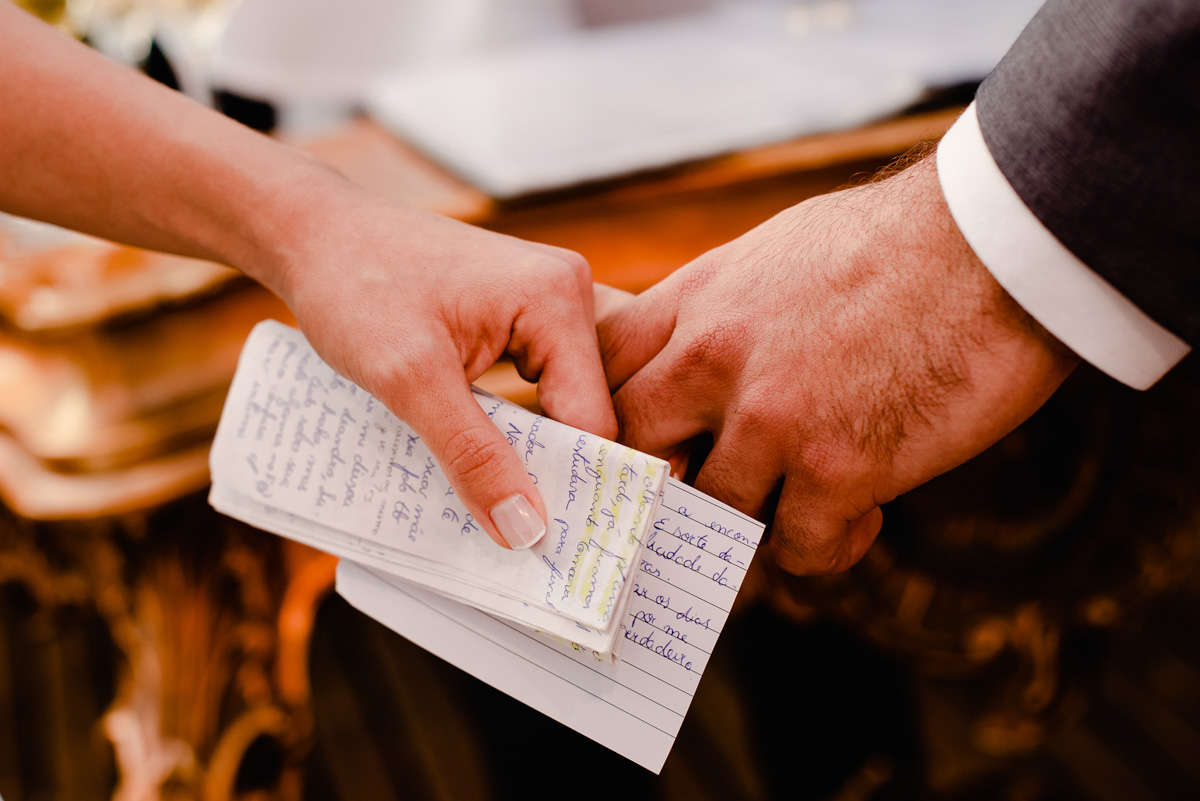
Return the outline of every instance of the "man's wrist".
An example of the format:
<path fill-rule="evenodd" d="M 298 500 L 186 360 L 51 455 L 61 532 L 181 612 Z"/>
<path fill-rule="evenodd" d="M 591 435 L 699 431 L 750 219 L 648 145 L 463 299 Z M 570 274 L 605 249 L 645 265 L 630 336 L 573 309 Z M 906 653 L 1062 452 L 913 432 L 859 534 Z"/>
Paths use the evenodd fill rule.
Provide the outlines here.
<path fill-rule="evenodd" d="M 1079 363 L 1079 357 L 1018 304 L 985 266 L 962 234 L 948 208 L 938 180 L 935 155 L 929 155 L 916 164 L 885 182 L 889 194 L 883 210 L 883 235 L 893 237 L 910 255 L 910 269 L 928 269 L 931 282 L 925 291 L 939 294 L 943 299 L 939 304 L 946 322 L 953 326 L 964 326 L 963 336 L 986 337 L 990 328 L 994 336 L 1015 336 L 1025 341 L 1030 351 L 1031 361 L 1063 377 Z"/>
<path fill-rule="evenodd" d="M 966 240 L 990 273 L 1022 308 L 1066 345 L 1097 368 L 1128 385 L 1140 389 L 1148 388 L 1188 353 L 1189 345 L 1150 317 L 1067 248 L 1028 206 L 1010 183 L 986 144 L 973 103 L 941 140 L 937 154 L 938 179 L 949 210 Z"/>

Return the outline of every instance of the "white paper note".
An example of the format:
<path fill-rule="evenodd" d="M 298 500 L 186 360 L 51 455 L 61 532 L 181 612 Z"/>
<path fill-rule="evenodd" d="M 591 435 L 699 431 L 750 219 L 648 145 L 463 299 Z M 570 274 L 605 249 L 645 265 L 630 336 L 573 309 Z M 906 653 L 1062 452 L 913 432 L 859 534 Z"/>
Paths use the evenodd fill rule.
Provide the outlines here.
<path fill-rule="evenodd" d="M 212 504 L 220 511 L 415 582 L 458 599 L 601 650 L 609 650 L 616 632 L 614 624 L 632 590 L 627 578 L 644 546 L 668 470 L 666 462 L 560 423 L 479 391 L 475 397 L 521 457 L 537 486 L 548 512 L 549 530 L 541 542 L 527 551 L 508 551 L 495 545 L 462 505 L 421 439 L 377 400 L 323 363 L 297 330 L 269 320 L 255 328 L 244 347 L 212 449 Z"/>
<path fill-rule="evenodd" d="M 667 482 L 651 538 L 633 575 L 633 596 L 620 624 L 621 638 L 615 662 L 600 658 L 345 560 L 338 567 L 337 589 L 350 603 L 427 650 L 656 773 L 661 770 L 687 712 L 700 679 L 760 541 L 764 525 L 672 479 Z"/>

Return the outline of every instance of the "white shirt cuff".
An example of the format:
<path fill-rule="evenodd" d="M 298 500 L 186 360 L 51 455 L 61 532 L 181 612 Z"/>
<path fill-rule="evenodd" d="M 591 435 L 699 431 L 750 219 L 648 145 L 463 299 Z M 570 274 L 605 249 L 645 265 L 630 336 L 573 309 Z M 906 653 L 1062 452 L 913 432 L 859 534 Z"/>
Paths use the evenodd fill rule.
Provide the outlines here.
<path fill-rule="evenodd" d="M 984 142 L 973 102 L 944 136 L 937 150 L 938 177 L 951 214 L 972 250 L 1010 296 L 1054 336 L 1088 362 L 1114 378 L 1134 388 L 1147 389 L 1189 352 L 1190 346 L 1155 321 L 1069 251 L 1022 202 L 997 165 Z"/>

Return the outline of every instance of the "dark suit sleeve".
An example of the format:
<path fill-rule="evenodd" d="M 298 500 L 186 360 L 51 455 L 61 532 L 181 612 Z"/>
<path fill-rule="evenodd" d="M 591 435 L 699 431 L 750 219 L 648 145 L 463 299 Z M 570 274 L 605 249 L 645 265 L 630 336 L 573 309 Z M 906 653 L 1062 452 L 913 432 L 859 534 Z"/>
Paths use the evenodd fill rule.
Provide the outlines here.
<path fill-rule="evenodd" d="M 1200 345 L 1200 0 L 1048 0 L 977 93 L 976 108 L 982 138 L 1000 170 L 1027 207 L 1064 246 L 1153 319 L 1193 346 Z"/>

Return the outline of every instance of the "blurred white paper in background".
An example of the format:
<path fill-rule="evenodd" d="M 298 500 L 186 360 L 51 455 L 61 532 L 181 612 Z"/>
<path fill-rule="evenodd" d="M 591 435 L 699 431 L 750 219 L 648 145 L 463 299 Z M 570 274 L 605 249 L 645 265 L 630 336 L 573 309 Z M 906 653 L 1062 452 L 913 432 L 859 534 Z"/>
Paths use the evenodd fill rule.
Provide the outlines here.
<path fill-rule="evenodd" d="M 564 32 L 575 26 L 572 0 L 344 0 L 334 3 L 323 0 L 241 0 L 231 15 L 211 62 L 211 82 L 247 95 L 266 99 L 352 102 L 362 99 L 371 85 L 380 78 L 415 65 L 448 60 L 500 46 L 516 44 Z"/>
<path fill-rule="evenodd" d="M 812 133 L 849 128 L 895 112 L 919 99 L 927 89 L 983 77 L 1001 56 L 1036 7 L 1036 2 L 980 3 L 861 1 L 854 3 L 729 3 L 700 14 L 584 31 L 551 40 L 400 72 L 381 84 L 368 106 L 377 119 L 489 194 L 503 199 L 668 165 Z"/>
<path fill-rule="evenodd" d="M 602 29 L 525 48 L 403 74 L 383 86 L 368 107 L 377 119 L 495 198 L 508 198 L 776 141 L 807 131 L 850 127 L 916 100 L 923 89 L 910 73 L 881 70 L 852 56 L 831 61 L 823 38 L 803 47 L 778 27 L 740 11 Z"/>
<path fill-rule="evenodd" d="M 298 117 L 341 119 L 355 106 L 365 104 L 381 122 L 484 190 L 501 199 L 611 177 L 817 132 L 848 128 L 899 111 L 931 89 L 982 78 L 999 59 L 1040 3 L 1034 0 L 614 0 L 348 0 L 230 0 L 222 29 L 205 23 L 203 41 L 190 44 L 178 35 L 164 37 L 193 97 L 200 82 L 277 104 L 285 130 Z"/>
<path fill-rule="evenodd" d="M 850 33 L 862 50 L 874 53 L 877 60 L 895 69 L 907 71 L 928 88 L 939 88 L 983 79 L 999 61 L 1040 6 L 1043 0 L 884 0 L 857 0 L 854 4 L 856 11 L 856 25 Z"/>

